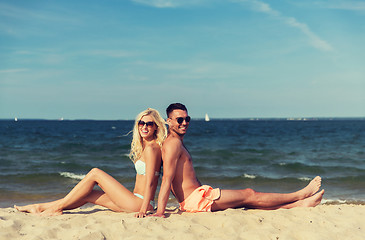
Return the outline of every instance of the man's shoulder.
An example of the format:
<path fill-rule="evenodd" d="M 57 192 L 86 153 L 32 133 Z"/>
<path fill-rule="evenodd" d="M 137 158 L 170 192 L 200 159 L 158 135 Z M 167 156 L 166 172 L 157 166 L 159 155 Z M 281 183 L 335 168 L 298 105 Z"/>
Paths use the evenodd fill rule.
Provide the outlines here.
<path fill-rule="evenodd" d="M 182 140 L 180 138 L 170 135 L 165 139 L 164 144 L 164 145 L 167 144 L 182 144 Z"/>
<path fill-rule="evenodd" d="M 183 143 L 182 144 L 182 140 L 174 136 L 168 136 L 165 140 L 163 144 L 163 149 L 177 147 L 181 147 Z"/>

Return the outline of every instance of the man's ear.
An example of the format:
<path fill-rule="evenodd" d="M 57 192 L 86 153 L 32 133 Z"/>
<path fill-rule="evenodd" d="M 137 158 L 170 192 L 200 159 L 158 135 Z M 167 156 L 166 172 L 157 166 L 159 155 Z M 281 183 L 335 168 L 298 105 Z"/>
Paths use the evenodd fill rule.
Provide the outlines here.
<path fill-rule="evenodd" d="M 172 119 L 168 118 L 167 117 L 166 122 L 170 127 L 171 121 L 171 120 Z"/>

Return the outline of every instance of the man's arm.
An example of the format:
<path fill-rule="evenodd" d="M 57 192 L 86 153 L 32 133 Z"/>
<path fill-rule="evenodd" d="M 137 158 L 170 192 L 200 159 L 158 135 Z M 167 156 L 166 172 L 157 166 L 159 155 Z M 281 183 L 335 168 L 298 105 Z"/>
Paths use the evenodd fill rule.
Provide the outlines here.
<path fill-rule="evenodd" d="M 165 210 L 169 196 L 172 182 L 175 176 L 176 170 L 177 162 L 181 154 L 181 146 L 182 144 L 180 140 L 176 139 L 170 139 L 169 141 L 165 141 L 162 152 L 163 166 L 163 175 L 158 200 L 158 207 L 155 216 L 164 217 Z"/>

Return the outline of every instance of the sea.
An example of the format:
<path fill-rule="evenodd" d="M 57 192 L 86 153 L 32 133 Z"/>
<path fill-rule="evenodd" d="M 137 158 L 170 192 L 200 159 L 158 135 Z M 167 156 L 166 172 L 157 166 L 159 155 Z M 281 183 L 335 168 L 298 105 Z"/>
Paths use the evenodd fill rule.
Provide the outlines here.
<path fill-rule="evenodd" d="M 202 183 L 223 189 L 236 189 L 251 188 L 257 191 L 286 193 L 295 191 L 307 185 L 311 179 L 318 175 L 322 177 L 322 187 L 325 191 L 322 204 L 365 204 L 365 118 L 357 119 L 212 119 L 208 122 L 201 119 L 192 120 L 183 141 L 192 156 L 197 176 Z M 128 157 L 132 135 L 133 121 L 126 120 L 110 121 L 82 120 L 20 120 L 0 120 L 0 207 L 6 207 L 53 200 L 63 197 L 94 167 L 104 170 L 130 190 L 134 187 L 135 172 L 132 161 Z M 169 204 L 178 206 L 172 194 Z"/>

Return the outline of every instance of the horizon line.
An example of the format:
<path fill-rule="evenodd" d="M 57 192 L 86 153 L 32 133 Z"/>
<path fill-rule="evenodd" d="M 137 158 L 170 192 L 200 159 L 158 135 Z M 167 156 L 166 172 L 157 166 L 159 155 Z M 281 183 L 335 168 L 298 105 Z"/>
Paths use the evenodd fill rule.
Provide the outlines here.
<path fill-rule="evenodd" d="M 247 120 L 251 121 L 268 120 L 276 120 L 299 121 L 305 121 L 328 120 L 352 120 L 350 119 L 357 120 L 365 120 L 365 116 L 361 116 L 363 117 L 240 117 L 214 118 L 210 118 L 210 121 L 215 120 Z M 136 119 L 101 119 L 81 118 L 69 119 L 61 118 L 55 119 L 57 118 L 0 118 L 0 121 L 30 121 L 34 120 L 51 121 L 103 121 L 133 121 Z M 204 117 L 202 117 L 196 118 L 192 117 L 192 120 L 204 120 Z"/>

